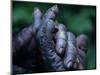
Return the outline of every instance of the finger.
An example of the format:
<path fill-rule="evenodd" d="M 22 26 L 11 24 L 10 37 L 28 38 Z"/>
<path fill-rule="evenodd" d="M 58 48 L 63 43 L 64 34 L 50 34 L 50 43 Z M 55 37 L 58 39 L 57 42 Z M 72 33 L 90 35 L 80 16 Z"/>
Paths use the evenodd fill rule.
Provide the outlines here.
<path fill-rule="evenodd" d="M 84 65 L 86 57 L 86 53 L 87 49 L 88 39 L 86 35 L 82 34 L 76 38 L 76 43 L 78 55 L 77 53 L 77 61 L 76 61 L 78 64 L 78 69 L 84 69 Z"/>
<path fill-rule="evenodd" d="M 37 47 L 37 42 L 36 42 L 36 35 L 41 26 L 41 21 L 42 19 L 41 18 L 42 18 L 42 13 L 39 8 L 36 7 L 34 8 L 34 11 L 32 15 L 32 19 L 33 21 L 32 22 L 33 22 L 31 26 L 32 26 L 32 29 L 35 36 L 32 37 L 32 39 L 30 39 L 29 43 L 28 42 L 27 49 L 26 49 L 28 54 L 28 57 L 29 57 L 28 62 L 26 62 L 26 66 L 28 64 L 28 67 L 27 68 L 32 68 L 33 69 L 33 71 L 36 71 L 34 70 L 37 67 L 37 63 L 38 63 L 38 65 L 40 65 L 40 63 L 38 63 L 38 60 L 40 60 L 40 58 L 38 58 L 38 51 L 36 47 Z M 33 60 L 33 59 L 35 59 Z M 39 59 L 37 60 L 37 59 Z M 37 62 L 37 63 L 36 62 Z"/>
<path fill-rule="evenodd" d="M 42 13 L 39 8 L 35 7 L 34 10 L 32 17 L 33 19 L 32 18 L 33 22 L 32 25 L 33 23 L 33 28 L 35 34 L 39 29 L 41 25 L 41 19 L 42 21 L 41 17 L 42 19 Z"/>
<path fill-rule="evenodd" d="M 84 63 L 86 56 L 86 52 L 87 48 L 88 40 L 87 36 L 83 34 L 81 34 L 81 35 L 77 37 L 76 42 L 78 53 L 78 58 L 82 64 L 83 63 Z"/>
<path fill-rule="evenodd" d="M 25 28 L 20 32 L 19 32 L 17 36 L 14 38 L 13 45 L 13 55 L 14 55 L 24 46 L 25 46 L 28 41 L 32 38 L 33 34 L 32 27 L 30 26 Z"/>
<path fill-rule="evenodd" d="M 55 19 L 53 18 L 55 18 L 57 13 L 58 13 L 58 9 L 57 5 L 55 5 L 53 6 L 47 10 L 45 14 L 44 15 L 43 20 Z"/>
<path fill-rule="evenodd" d="M 42 26 L 37 35 L 37 39 L 39 44 L 42 56 L 43 59 L 45 64 L 46 64 L 46 69 L 47 67 L 49 71 L 64 71 L 65 69 L 63 65 L 62 59 L 56 54 L 55 45 L 54 40 L 53 42 L 53 37 L 52 33 L 53 27 L 56 27 L 53 25 L 53 21 L 52 20 L 48 20 L 45 24 L 47 25 Z"/>
<path fill-rule="evenodd" d="M 58 24 L 57 27 L 58 31 L 55 36 L 56 44 L 56 51 L 58 54 L 59 55 L 62 57 L 64 56 L 65 51 L 67 44 L 67 40 L 66 31 L 67 31 L 65 26 L 62 24 Z"/>
<path fill-rule="evenodd" d="M 86 52 L 88 44 L 88 39 L 86 35 L 82 34 L 76 38 L 76 42 L 77 48 L 81 49 L 82 51 Z"/>
<path fill-rule="evenodd" d="M 54 6 L 48 9 L 44 15 L 42 19 L 42 24 L 40 28 L 41 29 L 46 29 L 42 27 L 47 27 L 47 25 L 50 26 L 47 24 L 51 19 L 53 22 L 54 17 L 55 18 L 57 11 L 58 13 L 58 9 L 57 5 L 54 5 Z"/>
<path fill-rule="evenodd" d="M 75 62 L 77 51 L 76 52 L 75 39 L 75 35 L 73 33 L 69 32 L 67 32 L 68 39 L 67 40 L 67 46 L 65 55 L 64 60 L 64 66 L 68 69 L 70 69 L 73 65 L 74 61 Z"/>

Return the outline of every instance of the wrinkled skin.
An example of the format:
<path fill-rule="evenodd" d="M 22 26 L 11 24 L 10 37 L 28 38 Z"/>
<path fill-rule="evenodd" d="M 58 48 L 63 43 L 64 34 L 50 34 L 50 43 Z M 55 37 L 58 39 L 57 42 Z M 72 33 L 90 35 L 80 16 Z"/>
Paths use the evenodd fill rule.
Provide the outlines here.
<path fill-rule="evenodd" d="M 38 9 L 40 8 L 35 8 L 34 11 L 32 18 L 33 18 L 32 23 L 30 26 L 25 28 L 20 32 L 15 37 L 13 41 L 13 62 L 12 62 L 14 66 L 12 66 L 13 72 L 14 74 L 19 73 L 28 73 L 45 72 L 61 71 L 74 70 L 85 69 L 84 66 L 85 62 L 86 54 L 87 47 L 86 46 L 88 42 L 87 41 L 87 36 L 83 34 L 75 38 L 75 35 L 71 32 L 67 32 L 67 28 L 63 25 L 65 24 L 58 23 L 58 25 L 55 21 L 58 12 L 58 8 L 57 5 L 54 5 L 54 6 L 48 9 L 44 15 L 42 15 L 42 12 Z"/>

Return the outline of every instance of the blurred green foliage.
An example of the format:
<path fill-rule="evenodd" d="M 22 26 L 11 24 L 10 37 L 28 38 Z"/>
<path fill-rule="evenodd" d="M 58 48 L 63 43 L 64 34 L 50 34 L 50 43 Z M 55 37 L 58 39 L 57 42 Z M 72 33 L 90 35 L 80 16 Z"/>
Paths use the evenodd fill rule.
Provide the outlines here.
<path fill-rule="evenodd" d="M 89 40 L 89 47 L 87 51 L 86 67 L 86 69 L 95 69 L 96 67 L 96 6 L 92 6 L 80 5 L 75 5 L 61 4 L 57 4 L 59 8 L 59 12 L 57 18 L 57 20 L 61 23 L 65 24 L 68 30 L 72 32 L 77 36 L 82 33 L 86 34 L 88 36 Z M 32 13 L 34 9 L 34 7 L 36 7 L 40 8 L 40 9 L 43 13 L 44 14 L 46 10 L 52 6 L 52 5 L 56 5 L 55 4 L 49 3 L 45 3 L 29 2 L 13 1 L 12 4 L 12 24 L 13 34 L 16 35 L 20 30 L 29 25 L 32 23 Z"/>

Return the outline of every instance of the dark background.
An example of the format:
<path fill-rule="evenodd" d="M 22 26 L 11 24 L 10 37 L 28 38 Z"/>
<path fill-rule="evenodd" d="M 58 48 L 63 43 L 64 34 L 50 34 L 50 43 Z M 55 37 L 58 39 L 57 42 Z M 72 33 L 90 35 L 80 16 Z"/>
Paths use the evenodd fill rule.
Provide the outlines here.
<path fill-rule="evenodd" d="M 59 8 L 59 11 L 57 19 L 59 22 L 65 24 L 68 30 L 72 32 L 76 35 L 76 37 L 82 33 L 86 34 L 88 36 L 89 40 L 89 44 L 87 52 L 86 67 L 86 69 L 95 69 L 96 67 L 96 6 L 92 6 L 80 5 L 75 5 L 61 4 L 57 4 Z M 32 13 L 34 9 L 34 7 L 36 7 L 40 8 L 40 9 L 43 13 L 44 14 L 46 10 L 52 6 L 52 5 L 56 5 L 55 4 L 49 3 L 45 3 L 29 2 L 13 1 L 12 4 L 12 28 L 13 36 L 17 34 L 19 32 L 25 27 L 31 24 L 32 22 Z"/>

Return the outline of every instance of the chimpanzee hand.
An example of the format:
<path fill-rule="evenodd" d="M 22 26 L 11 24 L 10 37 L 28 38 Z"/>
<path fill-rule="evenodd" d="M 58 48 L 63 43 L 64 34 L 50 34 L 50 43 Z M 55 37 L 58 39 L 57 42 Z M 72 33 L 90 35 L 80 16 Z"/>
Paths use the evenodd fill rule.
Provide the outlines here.
<path fill-rule="evenodd" d="M 43 17 L 41 26 L 39 31 L 38 32 L 37 37 L 42 55 L 44 60 L 49 68 L 51 68 L 51 70 L 56 71 L 60 71 L 72 69 L 84 69 L 84 66 L 83 63 L 84 65 L 85 55 L 86 57 L 85 53 L 86 47 L 87 41 L 87 37 L 84 35 L 83 34 L 78 37 L 77 36 L 77 41 L 74 34 L 70 32 L 67 32 L 66 28 L 63 24 L 59 24 L 54 22 L 56 15 L 58 12 L 58 7 L 56 5 L 48 9 L 44 16 Z M 56 33 L 55 31 L 56 29 Z"/>
<path fill-rule="evenodd" d="M 54 7 L 49 8 L 43 16 L 42 15 L 41 11 L 37 8 L 34 9 L 33 18 L 33 20 L 32 25 L 23 29 L 16 37 L 13 44 L 13 57 L 17 57 L 18 55 L 18 53 L 20 53 L 22 49 L 23 46 L 24 48 L 24 52 L 26 52 L 26 55 L 31 56 L 27 58 L 29 60 L 23 60 L 28 67 L 31 61 L 31 66 L 33 66 L 33 68 L 31 68 L 32 72 L 36 72 L 35 69 L 37 70 L 37 67 L 39 67 L 38 63 L 43 63 L 44 65 L 42 66 L 46 69 L 43 71 L 60 71 L 73 70 L 84 69 L 84 64 L 86 56 L 87 44 L 87 36 L 86 36 L 83 34 L 82 34 L 76 38 L 75 39 L 75 35 L 71 32 L 68 31 L 64 24 L 61 24 L 57 22 L 55 22 L 55 17 L 56 17 L 58 12 L 58 8 L 57 5 L 52 6 Z M 37 60 L 42 60 L 44 61 L 42 62 L 38 62 Z M 37 58 L 37 57 L 38 54 L 41 59 L 40 59 Z M 40 51 L 35 51 L 38 50 Z M 32 62 L 33 59 L 33 64 Z M 16 60 L 15 58 L 14 60 Z M 22 62 L 21 64 L 23 64 Z"/>

